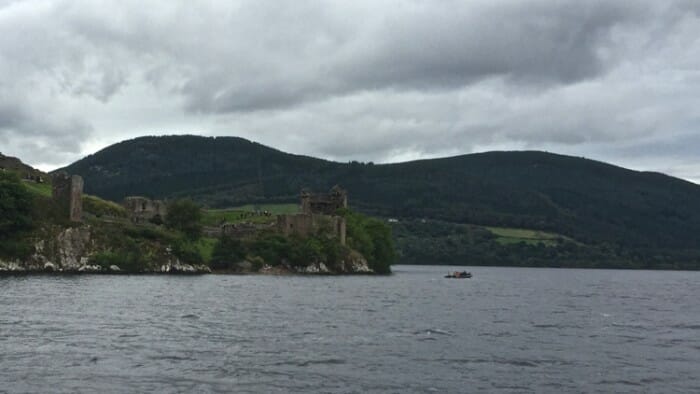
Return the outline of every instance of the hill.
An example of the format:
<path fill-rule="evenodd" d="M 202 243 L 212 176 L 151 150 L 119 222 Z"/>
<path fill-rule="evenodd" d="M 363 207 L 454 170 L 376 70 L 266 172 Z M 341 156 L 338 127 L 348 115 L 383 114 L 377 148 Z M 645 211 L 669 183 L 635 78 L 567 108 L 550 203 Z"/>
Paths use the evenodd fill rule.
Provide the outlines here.
<path fill-rule="evenodd" d="M 287 153 L 239 138 L 227 137 L 167 136 L 163 137 L 144 137 L 118 143 L 64 168 L 68 172 L 82 175 L 86 179 L 86 192 L 117 201 L 128 195 L 144 195 L 160 198 L 188 196 L 210 207 L 227 207 L 250 203 L 272 203 L 295 202 L 300 189 L 326 190 L 338 183 L 350 191 L 351 204 L 359 210 L 376 215 L 398 219 L 402 223 L 415 219 L 458 226 L 463 224 L 522 229 L 557 234 L 575 244 L 596 247 L 596 253 L 585 252 L 580 258 L 592 259 L 602 254 L 611 259 L 626 259 L 670 261 L 691 261 L 700 265 L 700 186 L 659 173 L 639 172 L 591 160 L 542 152 L 490 152 L 437 159 L 380 165 L 356 162 L 340 163 Z M 499 242 L 504 248 L 513 242 Z M 513 247 L 523 247 L 519 241 Z"/>
<path fill-rule="evenodd" d="M 21 178 L 26 179 L 33 179 L 38 180 L 47 178 L 47 174 L 44 173 L 30 166 L 25 164 L 19 159 L 14 157 L 6 156 L 0 153 L 0 171 L 9 171 L 17 173 Z"/>

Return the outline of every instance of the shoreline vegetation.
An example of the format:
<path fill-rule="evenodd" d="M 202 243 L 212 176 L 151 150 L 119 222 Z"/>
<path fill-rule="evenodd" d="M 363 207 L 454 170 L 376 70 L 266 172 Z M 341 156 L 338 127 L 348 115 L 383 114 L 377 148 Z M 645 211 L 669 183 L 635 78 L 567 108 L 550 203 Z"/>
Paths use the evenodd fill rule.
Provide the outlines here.
<path fill-rule="evenodd" d="M 343 208 L 333 213 L 347 222 L 347 243 L 343 244 L 322 222 L 311 234 L 281 234 L 265 224 L 276 221 L 276 216 L 267 210 L 262 213 L 253 211 L 248 207 L 224 210 L 205 210 L 190 200 L 182 199 L 167 201 L 167 215 L 136 223 L 122 205 L 90 195 L 82 195 L 82 221 L 68 221 L 61 205 L 53 198 L 48 176 L 41 182 L 23 179 L 15 172 L 2 170 L 0 176 L 0 274 L 56 273 L 69 274 L 236 274 L 312 275 L 388 274 L 396 256 L 390 227 L 382 221 Z M 263 223 L 262 229 L 241 238 L 222 233 L 215 237 L 205 233 L 206 225 L 230 223 L 247 225 L 251 222 Z M 290 203 L 283 210 L 294 211 Z"/>

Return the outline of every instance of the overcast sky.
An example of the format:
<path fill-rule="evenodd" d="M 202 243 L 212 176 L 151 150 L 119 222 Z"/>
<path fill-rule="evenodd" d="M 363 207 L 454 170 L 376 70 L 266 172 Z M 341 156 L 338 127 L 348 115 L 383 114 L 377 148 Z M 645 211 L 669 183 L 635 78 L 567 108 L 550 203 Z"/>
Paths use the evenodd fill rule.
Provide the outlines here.
<path fill-rule="evenodd" d="M 535 149 L 595 158 L 635 169 L 661 171 L 700 183 L 700 0 L 570 1 L 541 0 L 272 1 L 24 1 L 0 0 L 0 151 L 46 170 L 65 165 L 115 142 L 144 135 L 187 134 L 240 136 L 289 152 L 342 161 L 352 160 L 390 162 L 492 150 Z"/>

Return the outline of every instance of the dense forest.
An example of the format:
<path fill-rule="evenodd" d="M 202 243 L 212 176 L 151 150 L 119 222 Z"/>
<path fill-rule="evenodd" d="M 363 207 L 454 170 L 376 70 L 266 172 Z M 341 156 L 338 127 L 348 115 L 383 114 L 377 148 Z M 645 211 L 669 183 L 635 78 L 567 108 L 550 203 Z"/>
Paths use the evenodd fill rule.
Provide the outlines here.
<path fill-rule="evenodd" d="M 162 198 L 189 197 L 208 207 L 226 207 L 249 203 L 295 202 L 302 188 L 324 191 L 338 183 L 350 191 L 350 204 L 361 212 L 398 220 L 395 230 L 403 262 L 444 262 L 449 256 L 473 264 L 516 264 L 589 266 L 681 266 L 685 268 L 700 268 L 700 186 L 658 173 L 638 172 L 587 159 L 540 152 L 492 152 L 394 164 L 340 163 L 286 153 L 239 138 L 229 137 L 168 136 L 139 138 L 116 144 L 69 166 L 64 170 L 85 177 L 87 192 L 116 201 L 130 194 Z M 570 241 L 555 245 L 529 242 L 492 245 L 496 255 L 480 254 L 471 244 L 484 248 L 488 243 L 457 243 L 441 258 L 434 254 L 417 257 L 426 247 L 412 249 L 410 245 L 438 246 L 444 241 L 412 225 L 419 218 L 439 234 L 437 222 L 466 233 L 484 226 L 530 229 L 555 233 Z M 411 244 L 400 240 L 413 239 Z"/>

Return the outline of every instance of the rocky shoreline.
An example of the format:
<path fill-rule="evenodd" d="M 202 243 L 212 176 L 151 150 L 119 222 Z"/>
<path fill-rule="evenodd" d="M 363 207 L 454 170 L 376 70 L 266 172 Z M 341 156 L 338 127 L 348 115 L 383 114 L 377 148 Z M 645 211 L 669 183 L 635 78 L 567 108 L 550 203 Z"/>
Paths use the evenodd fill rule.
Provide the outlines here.
<path fill-rule="evenodd" d="M 258 271 L 214 270 L 205 265 L 179 264 L 162 266 L 160 270 L 152 270 L 136 272 L 123 271 L 117 266 L 113 266 L 108 269 L 104 269 L 100 266 L 90 265 L 83 266 L 76 270 L 66 270 L 49 265 L 42 269 L 34 267 L 28 267 L 16 262 L 8 262 L 0 260 L 0 276 L 31 275 L 205 275 L 209 274 L 218 275 L 262 275 L 285 276 L 333 276 L 356 275 L 376 275 L 371 269 L 352 272 L 337 272 L 329 270 L 322 263 L 320 267 L 313 265 L 305 267 L 267 266 Z"/>
<path fill-rule="evenodd" d="M 213 273 L 211 269 L 205 265 L 188 264 L 177 261 L 171 264 L 162 265 L 157 269 L 151 269 L 138 272 L 133 272 L 122 270 L 118 265 L 112 265 L 108 268 L 104 268 L 98 265 L 85 264 L 76 268 L 72 267 L 65 268 L 54 264 L 50 262 L 46 262 L 43 266 L 38 266 L 34 264 L 28 264 L 16 261 L 6 261 L 0 260 L 0 275 L 25 274 L 89 274 L 112 275 L 137 274 L 192 274 L 192 275 Z"/>
<path fill-rule="evenodd" d="M 7 261 L 0 259 L 0 275 L 29 274 L 99 274 L 103 275 L 144 274 L 168 274 L 181 275 L 222 274 L 300 275 L 336 275 L 375 274 L 361 254 L 352 254 L 345 260 L 331 267 L 322 262 L 301 266 L 293 266 L 288 263 L 275 266 L 264 264 L 256 269 L 251 262 L 241 261 L 234 265 L 235 269 L 214 271 L 206 264 L 192 264 L 184 261 L 173 255 L 169 247 L 162 245 L 152 248 L 149 261 L 137 270 L 121 268 L 118 262 L 111 264 L 95 264 L 93 257 L 97 254 L 110 250 L 109 245 L 95 235 L 95 229 L 87 224 L 76 227 L 46 229 L 43 236 L 35 240 L 32 254 L 24 260 L 13 260 Z"/>

